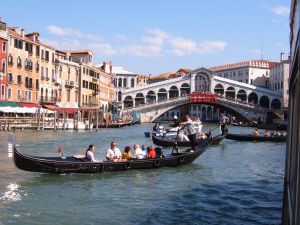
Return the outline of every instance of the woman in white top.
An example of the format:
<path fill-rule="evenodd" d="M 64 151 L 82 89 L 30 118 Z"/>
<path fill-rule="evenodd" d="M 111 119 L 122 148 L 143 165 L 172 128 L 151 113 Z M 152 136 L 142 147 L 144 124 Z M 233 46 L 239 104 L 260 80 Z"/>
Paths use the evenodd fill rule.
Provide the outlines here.
<path fill-rule="evenodd" d="M 88 161 L 93 162 L 100 162 L 94 158 L 94 152 L 95 148 L 94 145 L 89 145 L 88 149 L 86 151 L 86 157 Z"/>

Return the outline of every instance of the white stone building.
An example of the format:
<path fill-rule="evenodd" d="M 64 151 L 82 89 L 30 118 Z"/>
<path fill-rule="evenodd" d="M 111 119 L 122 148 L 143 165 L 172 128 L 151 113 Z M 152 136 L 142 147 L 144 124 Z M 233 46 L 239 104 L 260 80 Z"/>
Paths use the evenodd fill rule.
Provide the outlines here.
<path fill-rule="evenodd" d="M 208 69 L 212 71 L 219 76 L 222 77 L 229 79 L 256 86 L 264 87 L 268 88 L 269 86 L 270 68 L 277 64 L 276 62 L 273 62 L 265 60 L 249 60 L 251 61 L 247 61 L 229 64 L 217 66 L 215 66 L 208 68 Z"/>
<path fill-rule="evenodd" d="M 288 107 L 288 103 L 289 95 L 288 97 L 289 85 L 289 72 L 290 64 L 289 60 L 284 60 L 283 57 L 283 53 L 281 53 L 280 63 L 277 64 L 272 67 L 270 71 L 270 89 L 271 89 L 278 92 L 282 95 L 283 99 L 283 108 L 287 108 Z"/>

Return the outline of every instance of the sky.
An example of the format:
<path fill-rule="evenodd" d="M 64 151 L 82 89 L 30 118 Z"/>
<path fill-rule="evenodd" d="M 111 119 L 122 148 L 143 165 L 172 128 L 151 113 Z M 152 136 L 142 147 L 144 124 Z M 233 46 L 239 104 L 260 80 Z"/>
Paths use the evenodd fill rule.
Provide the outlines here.
<path fill-rule="evenodd" d="M 28 0 L 24 1 L 4 1 L 0 4 L 2 9 L 0 16 L 2 21 L 6 22 L 8 26 L 16 26 L 24 28 L 26 33 L 39 32 L 40 40 L 60 50 L 92 49 L 93 53 L 93 63 L 97 65 L 105 61 L 112 61 L 113 66 L 121 66 L 131 72 L 148 75 L 156 75 L 177 70 L 181 68 L 195 69 L 255 59 L 264 59 L 274 61 L 279 61 L 280 52 L 285 53 L 285 58 L 289 53 L 289 20 L 290 0 L 169 0 L 111 0 L 107 1 L 99 0 L 53 0 L 49 1 Z"/>

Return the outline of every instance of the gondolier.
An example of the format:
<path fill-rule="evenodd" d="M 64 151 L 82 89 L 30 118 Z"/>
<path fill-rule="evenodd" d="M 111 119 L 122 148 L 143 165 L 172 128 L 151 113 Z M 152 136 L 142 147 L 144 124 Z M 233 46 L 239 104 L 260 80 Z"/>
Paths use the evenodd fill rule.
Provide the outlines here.
<path fill-rule="evenodd" d="M 220 123 L 222 134 L 225 134 L 226 127 L 227 123 L 228 125 L 229 119 L 228 117 L 223 114 L 225 113 L 221 113 L 220 116 Z"/>
<path fill-rule="evenodd" d="M 182 126 L 181 130 L 182 129 L 186 128 L 187 132 L 187 135 L 190 141 L 192 151 L 193 150 L 197 149 L 196 148 L 196 142 L 197 144 L 196 137 L 196 130 L 194 126 L 193 121 L 186 115 L 185 117 L 184 115 L 183 122 L 179 124 Z"/>

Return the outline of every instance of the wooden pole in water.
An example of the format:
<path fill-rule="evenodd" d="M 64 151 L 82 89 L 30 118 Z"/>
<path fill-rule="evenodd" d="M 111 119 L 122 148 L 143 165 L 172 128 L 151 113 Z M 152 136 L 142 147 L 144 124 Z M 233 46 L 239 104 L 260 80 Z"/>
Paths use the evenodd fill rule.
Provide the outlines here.
<path fill-rule="evenodd" d="M 53 121 L 54 131 L 56 131 L 56 111 L 54 111 L 54 116 Z"/>
<path fill-rule="evenodd" d="M 37 131 L 41 130 L 40 129 L 40 109 L 38 109 L 38 119 L 37 126 L 38 124 L 37 128 Z"/>
<path fill-rule="evenodd" d="M 42 130 L 44 130 L 45 124 L 45 112 L 43 109 L 42 116 Z"/>
<path fill-rule="evenodd" d="M 80 130 L 78 129 L 80 117 L 80 110 L 78 110 L 77 114 L 77 118 L 76 131 Z"/>
<path fill-rule="evenodd" d="M 97 109 L 96 112 L 96 133 L 98 131 L 99 121 L 99 109 Z"/>
<path fill-rule="evenodd" d="M 65 121 L 66 123 L 65 115 L 65 111 L 63 111 L 63 130 L 65 130 Z"/>

